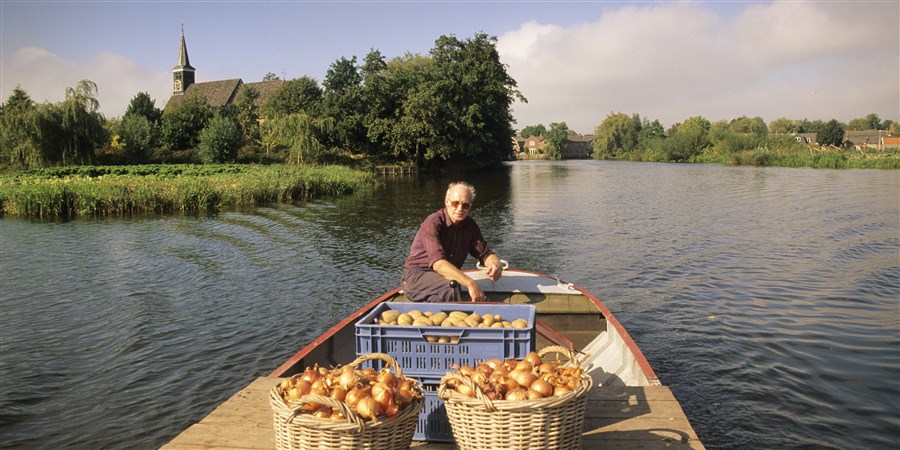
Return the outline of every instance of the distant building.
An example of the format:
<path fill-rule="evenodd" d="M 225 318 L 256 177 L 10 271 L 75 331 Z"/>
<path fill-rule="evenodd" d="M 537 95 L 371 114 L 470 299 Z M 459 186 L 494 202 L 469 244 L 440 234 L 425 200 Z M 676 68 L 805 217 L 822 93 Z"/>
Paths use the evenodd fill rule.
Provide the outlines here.
<path fill-rule="evenodd" d="M 562 150 L 560 155 L 561 159 L 589 159 L 593 151 L 592 147 L 593 135 L 580 135 L 571 131 L 567 137 L 567 144 L 566 148 Z M 528 158 L 537 158 L 544 154 L 545 150 L 550 144 L 545 137 L 532 135 L 527 137 L 517 136 L 513 139 L 513 147 L 516 152 Z"/>
<path fill-rule="evenodd" d="M 241 87 L 245 85 L 252 87 L 260 94 L 256 101 L 256 105 L 262 105 L 283 86 L 284 81 L 280 80 L 266 81 L 251 83 L 244 83 L 240 78 L 225 80 L 195 83 L 195 68 L 190 65 L 183 29 L 180 40 L 180 47 L 178 63 L 172 70 L 173 74 L 173 91 L 163 110 L 169 111 L 180 106 L 183 100 L 189 96 L 202 95 L 211 106 L 224 106 L 234 102 Z"/>
<path fill-rule="evenodd" d="M 864 150 L 873 149 L 877 151 L 882 151 L 888 148 L 896 148 L 894 147 L 889 147 L 893 142 L 891 133 L 886 130 L 864 130 L 862 131 L 846 131 L 844 137 L 845 144 L 853 147 L 857 150 Z"/>

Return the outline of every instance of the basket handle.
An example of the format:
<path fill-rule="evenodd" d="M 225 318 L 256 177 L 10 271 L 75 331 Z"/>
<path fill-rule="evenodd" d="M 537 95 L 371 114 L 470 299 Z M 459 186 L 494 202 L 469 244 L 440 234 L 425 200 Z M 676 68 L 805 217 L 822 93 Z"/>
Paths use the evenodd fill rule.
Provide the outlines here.
<path fill-rule="evenodd" d="M 398 378 L 403 377 L 402 369 L 394 358 L 387 354 L 383 353 L 371 353 L 360 356 L 346 366 L 357 368 L 364 362 L 371 360 L 380 360 L 385 362 L 388 368 L 390 367 Z"/>
<path fill-rule="evenodd" d="M 348 422 L 357 426 L 357 431 L 362 432 L 364 428 L 365 423 L 361 416 L 352 411 L 345 403 L 332 398 L 320 395 L 308 394 L 301 397 L 298 401 L 293 403 L 291 407 L 293 411 L 291 415 L 287 418 L 288 423 L 292 423 L 293 419 L 297 416 L 301 414 L 301 409 L 308 404 L 316 404 L 328 406 L 335 410 L 340 410 Z"/>
<path fill-rule="evenodd" d="M 538 351 L 538 355 L 543 359 L 545 355 L 554 353 L 558 355 L 560 354 L 564 356 L 574 365 L 580 366 L 580 362 L 578 361 L 577 356 L 572 350 L 566 347 L 560 346 L 548 346 Z"/>

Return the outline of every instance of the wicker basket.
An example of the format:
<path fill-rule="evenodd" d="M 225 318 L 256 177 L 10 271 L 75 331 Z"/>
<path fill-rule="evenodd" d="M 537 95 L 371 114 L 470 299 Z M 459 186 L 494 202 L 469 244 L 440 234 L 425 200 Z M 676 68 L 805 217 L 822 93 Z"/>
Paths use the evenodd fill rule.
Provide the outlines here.
<path fill-rule="evenodd" d="M 535 400 L 515 401 L 492 401 L 468 378 L 456 372 L 450 372 L 443 377 L 437 394 L 444 402 L 454 438 L 459 450 L 506 449 L 580 449 L 581 445 L 587 393 L 592 387 L 592 378 L 584 373 L 577 388 L 562 395 Z M 462 396 L 447 386 L 447 381 L 452 378 L 467 384 L 476 394 L 476 398 Z M 574 353 L 564 347 L 553 346 L 540 350 L 541 357 L 552 352 L 564 355 L 573 363 L 577 363 Z"/>
<path fill-rule="evenodd" d="M 270 402 L 274 415 L 274 421 L 276 448 L 285 450 L 330 449 L 369 449 L 373 450 L 392 449 L 409 449 L 418 421 L 419 413 L 425 403 L 422 395 L 417 398 L 394 417 L 373 422 L 367 421 L 352 411 L 344 403 L 331 398 L 317 395 L 306 395 L 289 407 L 281 397 L 280 386 L 275 386 L 270 393 Z M 318 418 L 309 414 L 300 414 L 300 409 L 308 403 L 324 404 L 341 411 L 347 421 Z M 401 369 L 393 358 L 386 354 L 374 353 L 361 356 L 348 365 L 358 368 L 363 361 L 378 359 L 385 361 L 399 379 L 403 377 Z M 421 395 L 421 385 L 414 379 L 405 378 L 411 381 Z"/>

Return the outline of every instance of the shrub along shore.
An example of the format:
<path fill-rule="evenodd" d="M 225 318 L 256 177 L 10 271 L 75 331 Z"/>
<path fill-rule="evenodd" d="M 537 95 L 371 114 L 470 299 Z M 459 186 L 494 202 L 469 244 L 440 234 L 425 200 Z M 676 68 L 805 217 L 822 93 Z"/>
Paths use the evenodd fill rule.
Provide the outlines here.
<path fill-rule="evenodd" d="M 77 166 L 42 169 L 0 176 L 0 214 L 13 216 L 50 217 L 63 217 L 184 213 L 215 212 L 223 208 L 237 208 L 276 203 L 284 203 L 311 198 L 347 194 L 374 183 L 373 174 L 342 166 L 248 165 L 224 165 Z"/>

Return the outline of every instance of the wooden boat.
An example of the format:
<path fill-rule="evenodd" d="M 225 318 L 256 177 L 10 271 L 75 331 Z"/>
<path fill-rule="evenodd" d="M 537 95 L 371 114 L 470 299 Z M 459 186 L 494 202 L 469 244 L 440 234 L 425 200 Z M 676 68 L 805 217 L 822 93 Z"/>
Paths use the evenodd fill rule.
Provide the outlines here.
<path fill-rule="evenodd" d="M 581 288 L 552 277 L 520 270 L 506 270 L 499 281 L 491 281 L 481 271 L 469 270 L 468 274 L 477 281 L 491 303 L 526 304 L 535 306 L 535 347 L 539 349 L 551 345 L 562 345 L 575 350 L 594 383 L 588 395 L 583 441 L 583 449 L 611 447 L 629 449 L 678 448 L 704 448 L 671 390 L 662 384 L 640 350 L 621 324 L 598 298 Z M 383 295 L 353 313 L 302 349 L 266 377 L 259 378 L 217 408 L 200 422 L 194 425 L 163 447 L 169 449 L 196 448 L 274 448 L 272 413 L 268 401 L 269 390 L 282 378 L 292 375 L 316 364 L 328 367 L 351 362 L 356 358 L 355 322 L 383 302 L 408 302 L 398 288 Z M 453 443 L 414 441 L 411 447 L 425 449 L 453 449 Z"/>

